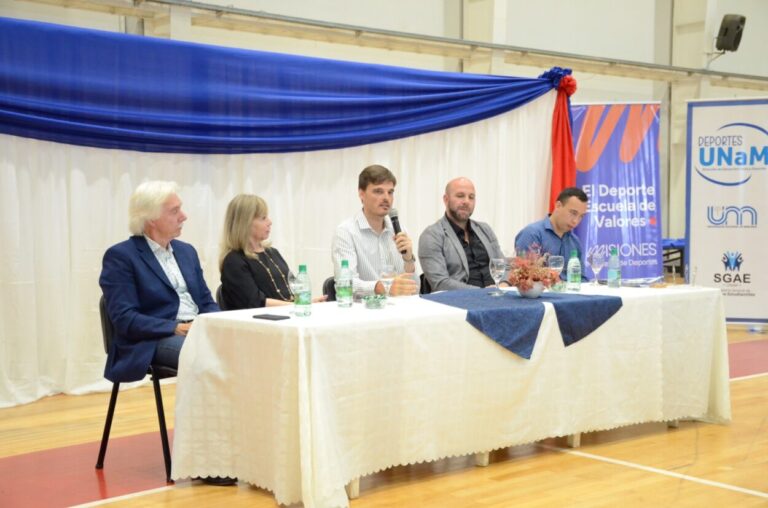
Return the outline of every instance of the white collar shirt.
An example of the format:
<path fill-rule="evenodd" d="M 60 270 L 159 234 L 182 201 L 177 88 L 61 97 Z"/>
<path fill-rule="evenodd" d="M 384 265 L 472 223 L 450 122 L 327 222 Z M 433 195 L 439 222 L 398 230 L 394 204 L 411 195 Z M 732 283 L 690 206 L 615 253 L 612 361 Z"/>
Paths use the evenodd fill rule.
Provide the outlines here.
<path fill-rule="evenodd" d="M 371 227 L 361 209 L 357 214 L 338 225 L 332 243 L 332 258 L 335 271 L 339 269 L 342 260 L 348 260 L 350 269 L 353 274 L 353 289 L 356 296 L 363 296 L 373 294 L 384 265 L 392 265 L 396 273 L 403 273 L 405 269 L 405 263 L 394 242 L 394 230 L 390 219 L 387 215 L 384 219 L 384 228 L 381 233 L 376 233 Z"/>
<path fill-rule="evenodd" d="M 198 307 L 190 294 L 185 280 L 181 272 L 173 252 L 173 246 L 169 243 L 167 250 L 145 235 L 144 237 L 176 293 L 178 294 L 180 303 L 176 319 L 179 321 L 188 321 L 193 319 L 198 315 L 199 311 Z"/>

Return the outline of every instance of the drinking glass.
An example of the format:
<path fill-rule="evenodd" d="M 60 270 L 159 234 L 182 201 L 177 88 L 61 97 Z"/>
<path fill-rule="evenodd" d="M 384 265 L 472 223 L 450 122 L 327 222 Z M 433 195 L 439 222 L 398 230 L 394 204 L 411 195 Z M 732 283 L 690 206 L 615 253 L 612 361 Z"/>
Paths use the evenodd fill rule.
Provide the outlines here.
<path fill-rule="evenodd" d="M 379 275 L 379 279 L 382 283 L 385 289 L 385 294 L 388 300 L 390 296 L 390 290 L 394 280 L 397 275 L 392 264 L 387 264 L 383 265 Z"/>
<path fill-rule="evenodd" d="M 557 276 L 556 282 L 552 285 L 551 289 L 557 292 L 562 291 L 563 287 L 563 283 L 561 279 L 562 271 L 565 265 L 565 261 L 563 256 L 555 255 L 553 256 L 549 256 L 547 262 L 548 267 L 554 272 L 556 272 Z"/>
<path fill-rule="evenodd" d="M 606 263 L 606 258 L 604 254 L 595 252 L 591 252 L 587 257 L 587 262 L 590 266 L 594 278 L 593 283 L 595 285 L 599 285 L 598 277 L 601 270 Z"/>
<path fill-rule="evenodd" d="M 295 303 L 299 293 L 303 288 L 302 282 L 298 279 L 296 275 L 291 272 L 290 271 L 287 280 L 290 291 L 292 295 L 292 299 Z M 290 311 L 290 313 L 296 315 L 296 310 L 295 305 Z"/>
<path fill-rule="evenodd" d="M 290 271 L 287 279 L 290 291 L 294 299 L 298 293 L 302 288 L 302 283 L 298 279 L 295 274 Z"/>
<path fill-rule="evenodd" d="M 492 296 L 501 296 L 505 293 L 499 289 L 499 284 L 507 268 L 507 263 L 506 258 L 491 258 L 489 266 L 490 274 L 495 283 L 496 289 L 489 294 Z"/>

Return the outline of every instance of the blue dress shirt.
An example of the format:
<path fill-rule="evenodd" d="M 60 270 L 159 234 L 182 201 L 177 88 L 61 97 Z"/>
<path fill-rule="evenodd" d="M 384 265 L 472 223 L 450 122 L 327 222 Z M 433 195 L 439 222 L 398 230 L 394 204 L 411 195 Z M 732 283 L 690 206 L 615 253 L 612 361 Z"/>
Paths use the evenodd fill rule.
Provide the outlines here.
<path fill-rule="evenodd" d="M 520 231 L 515 238 L 515 248 L 516 252 L 527 251 L 532 244 L 539 244 L 542 254 L 547 253 L 551 255 L 559 255 L 564 257 L 565 265 L 561 274 L 561 279 L 566 279 L 567 262 L 570 257 L 571 251 L 575 249 L 583 267 L 582 248 L 579 238 L 571 231 L 567 232 L 560 238 L 554 230 L 549 217 L 548 216 L 541 220 L 530 224 Z"/>

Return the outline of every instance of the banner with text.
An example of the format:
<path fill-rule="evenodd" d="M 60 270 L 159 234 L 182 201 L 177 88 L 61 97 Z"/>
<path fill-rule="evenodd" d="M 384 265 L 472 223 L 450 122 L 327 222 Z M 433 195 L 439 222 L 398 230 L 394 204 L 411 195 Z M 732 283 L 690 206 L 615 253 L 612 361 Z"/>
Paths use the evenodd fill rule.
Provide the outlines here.
<path fill-rule="evenodd" d="M 698 284 L 719 288 L 724 296 L 726 316 L 729 321 L 768 323 L 768 228 L 761 223 L 768 194 L 768 99 L 692 102 L 688 104 L 687 168 L 687 226 L 686 273 Z"/>
<path fill-rule="evenodd" d="M 589 265 L 591 253 L 605 254 L 606 260 L 612 246 L 617 247 L 622 267 L 623 280 L 650 281 L 661 279 L 663 270 L 661 240 L 658 136 L 659 132 L 659 103 L 644 104 L 600 104 L 572 106 L 573 124 L 577 174 L 576 183 L 589 197 L 588 213 L 576 231 L 583 244 L 585 264 Z M 606 275 L 604 271 L 599 277 L 604 279 Z"/>

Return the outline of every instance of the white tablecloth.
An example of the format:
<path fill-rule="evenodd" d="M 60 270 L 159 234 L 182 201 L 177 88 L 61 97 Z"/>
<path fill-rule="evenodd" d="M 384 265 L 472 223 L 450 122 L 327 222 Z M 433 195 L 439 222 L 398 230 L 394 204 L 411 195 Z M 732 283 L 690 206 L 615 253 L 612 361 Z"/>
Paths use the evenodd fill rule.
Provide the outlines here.
<path fill-rule="evenodd" d="M 393 466 L 491 450 L 557 436 L 645 422 L 692 418 L 724 423 L 730 420 L 727 343 L 722 297 L 718 290 L 686 287 L 614 290 L 586 287 L 584 292 L 596 291 L 622 296 L 624 307 L 593 334 L 564 349 L 553 308 L 548 303 L 531 360 L 525 360 L 499 346 L 465 321 L 466 311 L 413 297 L 399 298 L 384 310 L 368 310 L 357 304 L 351 309 L 340 309 L 334 303 L 314 304 L 312 316 L 275 322 L 253 319 L 254 312 L 288 313 L 288 308 L 225 312 L 199 316 L 187 338 L 179 362 L 172 478 L 231 476 L 271 491 L 281 505 L 303 501 L 306 507 L 348 506 L 344 485 L 352 479 Z"/>

